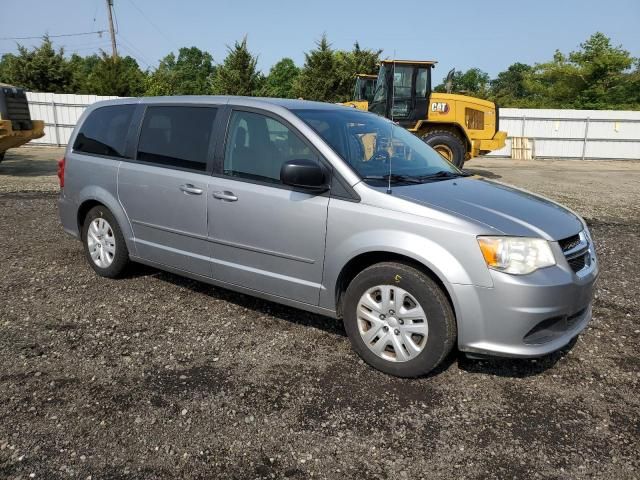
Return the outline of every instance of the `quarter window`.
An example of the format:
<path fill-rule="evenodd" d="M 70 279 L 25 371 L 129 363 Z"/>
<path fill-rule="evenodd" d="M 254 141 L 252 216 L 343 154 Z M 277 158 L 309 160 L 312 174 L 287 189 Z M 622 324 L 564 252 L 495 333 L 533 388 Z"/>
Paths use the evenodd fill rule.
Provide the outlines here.
<path fill-rule="evenodd" d="M 91 112 L 81 126 L 73 146 L 74 150 L 78 152 L 116 157 L 125 158 L 125 145 L 133 114 L 136 105 L 112 105 L 98 108 Z"/>
<path fill-rule="evenodd" d="M 224 175 L 239 177 L 272 183 L 280 183 L 280 170 L 283 163 L 295 159 L 308 159 L 317 161 L 316 157 L 308 146 L 292 131 L 284 124 L 272 118 L 256 113 L 240 111 L 235 111 L 232 115 L 228 133 L 224 163 Z"/>
<path fill-rule="evenodd" d="M 137 154 L 137 159 L 154 164 L 189 170 L 205 171 L 208 158 L 208 149 L 217 109 L 208 107 L 162 106 L 149 106 L 146 111 L 141 130 Z"/>

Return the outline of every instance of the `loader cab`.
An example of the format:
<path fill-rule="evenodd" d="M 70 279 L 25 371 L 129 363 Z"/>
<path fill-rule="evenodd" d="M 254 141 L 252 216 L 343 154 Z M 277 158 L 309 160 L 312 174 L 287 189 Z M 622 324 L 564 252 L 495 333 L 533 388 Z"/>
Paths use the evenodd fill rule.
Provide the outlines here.
<path fill-rule="evenodd" d="M 430 61 L 385 60 L 381 63 L 373 98 L 369 105 L 369 111 L 373 112 L 397 122 L 402 126 L 413 126 L 419 120 L 427 118 L 427 111 L 431 89 L 431 72 L 436 62 Z"/>
<path fill-rule="evenodd" d="M 366 101 L 370 104 L 372 102 L 376 83 L 377 75 L 361 74 L 357 74 L 356 77 L 355 88 L 353 98 L 356 101 Z"/>

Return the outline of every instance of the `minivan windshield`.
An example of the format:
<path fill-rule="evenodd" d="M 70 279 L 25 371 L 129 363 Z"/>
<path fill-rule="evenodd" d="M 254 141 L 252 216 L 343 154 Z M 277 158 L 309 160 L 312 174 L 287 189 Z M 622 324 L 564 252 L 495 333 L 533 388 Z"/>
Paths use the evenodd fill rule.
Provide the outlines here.
<path fill-rule="evenodd" d="M 394 183 L 420 183 L 467 175 L 447 161 L 423 141 L 405 129 L 382 117 L 369 113 L 344 107 L 344 109 L 298 109 L 292 111 L 312 128 L 359 174 L 362 179 L 371 183 L 384 183 L 390 181 Z"/>

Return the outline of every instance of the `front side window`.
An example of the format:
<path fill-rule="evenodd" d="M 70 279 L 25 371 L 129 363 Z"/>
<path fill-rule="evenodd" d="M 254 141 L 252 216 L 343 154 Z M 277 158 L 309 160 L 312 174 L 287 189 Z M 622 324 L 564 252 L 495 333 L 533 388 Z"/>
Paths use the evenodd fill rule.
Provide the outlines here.
<path fill-rule="evenodd" d="M 377 115 L 348 108 L 327 110 L 300 109 L 292 111 L 316 131 L 333 149 L 346 162 L 366 181 L 376 182 L 389 180 L 388 174 L 410 177 L 412 181 L 426 181 L 435 175 L 442 179 L 444 175 L 459 175 L 461 172 L 420 139 L 403 128 Z"/>
<path fill-rule="evenodd" d="M 376 86 L 373 101 L 376 102 L 384 102 L 386 99 L 386 85 L 387 81 L 386 76 L 386 71 L 387 67 L 383 64 L 380 68 L 376 82 Z"/>
<path fill-rule="evenodd" d="M 234 111 L 230 120 L 228 132 L 224 162 L 224 174 L 226 175 L 273 183 L 280 183 L 280 171 L 282 164 L 290 160 L 307 159 L 317 161 L 316 157 L 308 146 L 292 131 L 284 124 L 272 118 L 257 113 L 240 111 Z"/>
<path fill-rule="evenodd" d="M 83 153 L 125 158 L 125 145 L 135 107 L 135 105 L 113 105 L 98 108 L 91 112 L 81 126 L 73 147 L 75 151 Z"/>
<path fill-rule="evenodd" d="M 410 66 L 394 65 L 393 70 L 393 78 L 394 94 L 396 98 L 402 99 L 411 98 L 413 67 Z"/>
<path fill-rule="evenodd" d="M 143 161 L 159 165 L 205 172 L 208 158 L 208 149 L 212 132 L 217 109 L 208 107 L 168 106 L 149 106 L 146 111 L 141 130 L 137 154 L 137 159 Z"/>

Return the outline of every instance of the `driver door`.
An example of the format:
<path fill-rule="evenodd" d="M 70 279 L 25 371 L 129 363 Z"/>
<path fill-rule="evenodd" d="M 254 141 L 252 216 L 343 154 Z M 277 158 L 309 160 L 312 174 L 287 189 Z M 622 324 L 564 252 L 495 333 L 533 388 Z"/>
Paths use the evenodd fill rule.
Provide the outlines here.
<path fill-rule="evenodd" d="M 317 305 L 319 301 L 323 270 L 327 213 L 329 198 L 327 193 L 319 195 L 296 190 L 280 182 L 280 166 L 288 160 L 305 158 L 318 161 L 318 157 L 302 137 L 284 122 L 267 113 L 251 110 L 235 109 L 231 112 L 224 151 L 223 170 L 210 180 L 208 203 L 209 239 L 213 243 L 212 254 L 214 277 L 218 280 L 269 294 Z"/>

